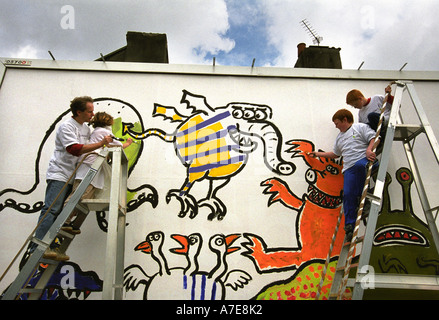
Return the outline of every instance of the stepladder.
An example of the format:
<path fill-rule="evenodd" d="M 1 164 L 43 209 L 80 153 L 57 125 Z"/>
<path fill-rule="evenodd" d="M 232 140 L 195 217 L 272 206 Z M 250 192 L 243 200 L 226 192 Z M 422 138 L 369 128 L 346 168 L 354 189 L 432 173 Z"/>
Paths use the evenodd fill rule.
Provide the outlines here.
<path fill-rule="evenodd" d="M 385 272 L 375 269 L 370 265 L 372 250 L 377 247 L 384 252 L 387 246 L 380 243 L 392 243 L 402 246 L 405 240 L 413 237 L 419 246 L 423 245 L 421 236 L 416 230 L 404 227 L 405 220 L 393 221 L 392 227 L 399 225 L 399 229 L 392 228 L 385 224 L 377 228 L 378 217 L 384 207 L 389 207 L 389 196 L 386 190 L 389 183 L 388 166 L 393 154 L 392 147 L 397 142 L 402 142 L 409 168 L 400 168 L 396 174 L 397 178 L 406 181 L 412 176 L 425 217 L 424 218 L 431 234 L 430 245 L 434 254 L 438 254 L 439 237 L 436 222 L 433 212 L 437 211 L 437 207 L 431 206 L 430 201 L 434 200 L 427 194 L 415 155 L 422 158 L 432 151 L 435 166 L 439 165 L 439 147 L 412 81 L 397 81 L 395 95 L 389 120 L 386 125 L 385 140 L 380 157 L 379 169 L 375 173 L 373 179 L 373 189 L 370 183 L 372 172 L 368 173 L 358 211 L 356 226 L 351 240 L 345 239 L 339 258 L 330 294 L 330 299 L 362 299 L 366 289 L 401 289 L 430 291 L 439 289 L 439 279 L 437 275 L 410 274 L 403 268 L 393 267 L 399 272 Z M 405 124 L 402 118 L 401 103 L 405 91 L 410 99 L 409 104 L 404 104 L 405 109 L 411 104 L 419 120 L 419 124 Z M 427 141 L 425 150 L 415 152 L 414 144 L 416 139 L 419 135 L 424 135 Z M 404 201 L 404 209 L 411 206 L 405 194 Z M 365 210 L 365 205 L 368 201 L 371 207 Z M 389 241 L 383 241 L 387 236 Z"/>
<path fill-rule="evenodd" d="M 58 250 L 65 254 L 67 250 L 72 244 L 77 234 L 63 230 L 63 226 L 75 210 L 76 216 L 72 223 L 75 230 L 80 230 L 90 211 L 96 211 L 107 212 L 107 231 L 105 251 L 105 257 L 102 261 L 104 265 L 103 281 L 101 281 L 99 291 L 102 291 L 102 299 L 122 299 L 122 292 L 124 261 L 125 227 L 126 222 L 128 161 L 121 147 L 105 147 L 101 151 L 84 178 L 73 193 L 50 228 L 42 239 L 35 238 L 34 231 L 27 239 L 21 250 L 29 243 L 33 243 L 35 247 L 34 251 L 29 255 L 25 256 L 20 264 L 18 275 L 5 291 L 1 300 L 12 300 L 21 299 L 34 300 L 50 298 L 54 286 L 60 289 L 75 289 L 75 275 L 73 270 L 69 270 L 65 262 L 59 259 L 49 259 L 45 258 L 46 249 L 55 242 L 59 245 Z M 106 191 L 91 199 L 81 199 L 84 193 L 100 169 L 103 170 L 106 165 L 109 173 L 106 179 Z M 60 275 L 60 270 L 64 270 L 68 277 L 63 279 Z M 20 251 L 11 263 L 5 273 L 9 271 Z"/>

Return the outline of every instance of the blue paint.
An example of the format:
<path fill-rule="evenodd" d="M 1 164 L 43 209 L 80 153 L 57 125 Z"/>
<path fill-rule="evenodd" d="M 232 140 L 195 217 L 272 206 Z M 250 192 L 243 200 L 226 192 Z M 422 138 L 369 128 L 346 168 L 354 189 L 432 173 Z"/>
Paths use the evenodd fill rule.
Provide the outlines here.
<path fill-rule="evenodd" d="M 191 296 L 191 300 L 195 300 L 195 292 L 196 282 L 196 278 L 194 274 L 192 277 L 192 282 L 193 280 L 192 285 Z"/>
<path fill-rule="evenodd" d="M 211 300 L 215 300 L 216 298 L 216 282 L 214 281 L 212 285 L 212 287 Z"/>
<path fill-rule="evenodd" d="M 205 300 L 205 296 L 206 282 L 206 277 L 207 276 L 203 275 L 202 276 L 201 291 L 200 300 Z"/>

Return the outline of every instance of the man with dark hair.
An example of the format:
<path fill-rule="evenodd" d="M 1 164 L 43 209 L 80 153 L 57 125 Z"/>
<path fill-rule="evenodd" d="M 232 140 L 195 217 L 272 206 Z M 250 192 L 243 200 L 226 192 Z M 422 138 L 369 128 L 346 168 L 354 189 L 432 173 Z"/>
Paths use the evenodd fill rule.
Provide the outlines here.
<path fill-rule="evenodd" d="M 79 156 L 97 149 L 112 142 L 112 136 L 106 136 L 100 141 L 96 143 L 87 144 L 91 131 L 87 124 L 92 119 L 94 112 L 93 99 L 87 96 L 74 98 L 71 102 L 70 107 L 73 115 L 59 126 L 56 132 L 55 143 L 55 150 L 50 160 L 46 175 L 47 184 L 45 198 L 45 203 L 40 214 L 38 222 L 42 221 L 35 233 L 35 237 L 42 240 L 61 211 L 65 200 L 72 190 L 73 177 L 70 179 L 75 169 L 77 162 Z M 55 243 L 51 243 L 50 248 L 44 253 L 44 258 L 60 260 L 69 260 L 68 256 L 58 251 Z M 30 254 L 35 250 L 36 244 L 32 243 L 30 247 Z M 51 207 L 49 212 L 45 215 L 50 206 Z"/>
<path fill-rule="evenodd" d="M 376 160 L 376 154 L 372 151 L 375 140 L 375 132 L 367 124 L 361 123 L 353 123 L 353 115 L 348 109 L 341 109 L 334 114 L 332 120 L 337 128 L 340 132 L 336 139 L 333 151 L 329 152 L 319 152 L 315 151 L 311 153 L 311 156 L 316 157 L 337 158 L 343 156 L 343 173 L 344 177 L 343 198 L 343 204 L 345 219 L 345 226 L 346 236 L 349 241 L 352 235 L 356 219 L 357 209 L 366 177 L 366 170 L 368 162 Z"/>

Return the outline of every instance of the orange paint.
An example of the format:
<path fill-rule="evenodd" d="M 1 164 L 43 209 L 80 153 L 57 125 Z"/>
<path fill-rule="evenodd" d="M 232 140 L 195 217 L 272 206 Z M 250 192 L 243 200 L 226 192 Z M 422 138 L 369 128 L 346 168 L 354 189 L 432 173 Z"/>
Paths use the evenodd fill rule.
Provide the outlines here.
<path fill-rule="evenodd" d="M 270 194 L 269 205 L 279 202 L 289 208 L 298 212 L 297 218 L 299 222 L 296 236 L 299 244 L 299 248 L 268 248 L 263 239 L 253 234 L 245 235 L 251 242 L 245 246 L 250 250 L 245 255 L 253 260 L 257 268 L 262 272 L 277 269 L 295 268 L 312 259 L 326 259 L 339 215 L 341 209 L 343 184 L 342 165 L 330 160 L 310 157 L 309 152 L 313 151 L 313 144 L 307 141 L 297 140 L 287 142 L 293 146 L 287 152 L 295 153 L 293 157 L 302 157 L 309 168 L 305 174 L 305 178 L 308 183 L 308 192 L 300 197 L 290 190 L 287 183 L 277 178 L 272 178 L 260 183 L 266 187 L 264 194 Z M 344 236 L 343 226 L 345 221 L 343 216 L 336 240 L 332 256 L 337 256 L 340 252 Z"/>

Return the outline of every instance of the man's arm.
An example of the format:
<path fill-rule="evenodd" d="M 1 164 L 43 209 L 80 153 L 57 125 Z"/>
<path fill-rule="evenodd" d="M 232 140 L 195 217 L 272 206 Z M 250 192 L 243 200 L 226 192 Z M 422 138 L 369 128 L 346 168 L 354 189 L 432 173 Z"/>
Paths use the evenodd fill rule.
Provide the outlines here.
<path fill-rule="evenodd" d="M 387 103 L 391 105 L 393 104 L 394 96 L 391 95 L 391 87 L 389 84 L 385 89 L 385 94 L 388 94 L 386 101 Z"/>
<path fill-rule="evenodd" d="M 323 157 L 332 159 L 340 157 L 333 152 L 328 152 L 314 151 L 309 153 L 312 157 Z"/>

